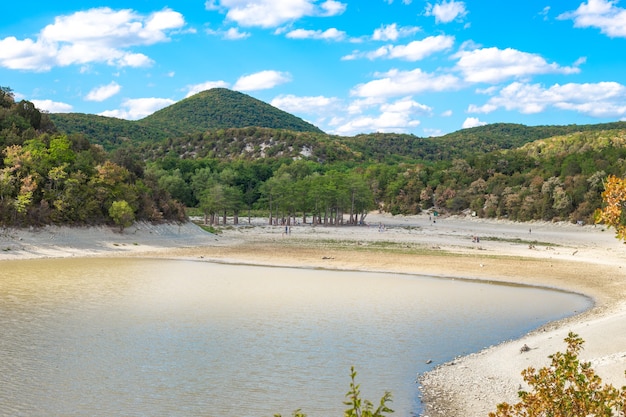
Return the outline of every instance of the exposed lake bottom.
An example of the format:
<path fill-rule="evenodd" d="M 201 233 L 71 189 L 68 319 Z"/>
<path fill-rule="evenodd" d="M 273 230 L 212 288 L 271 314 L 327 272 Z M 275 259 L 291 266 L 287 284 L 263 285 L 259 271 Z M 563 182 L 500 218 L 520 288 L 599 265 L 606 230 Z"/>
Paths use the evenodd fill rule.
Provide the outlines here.
<path fill-rule="evenodd" d="M 300 407 L 310 417 L 342 415 L 351 365 L 356 368 L 363 396 L 376 403 L 385 391 L 392 391 L 395 416 L 417 415 L 421 410 L 416 376 L 437 364 L 523 334 L 547 322 L 570 316 L 591 307 L 590 299 L 578 295 L 541 289 L 393 274 L 225 265 L 201 262 L 139 259 L 87 259 L 4 262 L 0 267 L 0 415 L 5 416 L 271 416 L 278 412 L 287 416 Z"/>

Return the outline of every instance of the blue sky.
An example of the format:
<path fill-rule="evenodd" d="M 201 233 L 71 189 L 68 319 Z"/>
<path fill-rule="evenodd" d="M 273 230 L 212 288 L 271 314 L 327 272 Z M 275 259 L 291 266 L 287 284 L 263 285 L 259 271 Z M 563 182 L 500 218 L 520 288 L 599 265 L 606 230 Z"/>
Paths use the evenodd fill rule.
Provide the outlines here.
<path fill-rule="evenodd" d="M 0 31 L 0 85 L 12 88 L 17 99 L 27 99 L 46 111 L 90 113 L 135 120 L 200 91 L 221 86 L 246 93 L 311 122 L 328 133 L 350 136 L 361 133 L 382 132 L 411 133 L 421 137 L 435 136 L 488 123 L 507 122 L 530 125 L 602 123 L 626 119 L 626 5 L 616 0 L 556 1 L 435 0 L 430 2 L 413 0 L 186 0 L 173 3 L 159 0 L 55 1 L 10 2 L 4 5 Z"/>

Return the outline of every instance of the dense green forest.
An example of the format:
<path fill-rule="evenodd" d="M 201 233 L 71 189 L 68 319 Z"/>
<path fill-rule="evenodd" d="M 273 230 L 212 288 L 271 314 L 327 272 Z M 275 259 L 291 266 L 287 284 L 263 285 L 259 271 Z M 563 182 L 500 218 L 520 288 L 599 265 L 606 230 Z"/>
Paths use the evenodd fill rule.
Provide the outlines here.
<path fill-rule="evenodd" d="M 152 221 L 180 221 L 185 219 L 184 207 L 170 197 L 166 190 L 158 186 L 158 179 L 144 174 L 141 169 L 130 170 L 114 161 L 100 146 L 91 144 L 83 135 L 65 135 L 57 132 L 48 115 L 39 111 L 28 101 L 15 102 L 11 89 L 4 87 L 0 89 L 0 148 L 2 156 L 0 163 L 0 225 L 26 226 L 31 225 L 59 224 L 85 225 L 114 222 L 109 211 L 114 202 L 124 202 L 133 210 L 131 218 Z"/>
<path fill-rule="evenodd" d="M 626 168 L 626 123 L 534 127 L 503 123 L 462 130 L 441 137 L 424 138 L 403 134 L 372 134 L 347 137 L 329 135 L 288 114 L 248 96 L 223 89 L 210 90 L 184 100 L 137 122 L 87 115 L 56 115 L 39 112 L 29 101 L 14 102 L 10 89 L 4 87 L 0 115 L 0 191 L 1 223 L 21 225 L 55 223 L 88 224 L 111 221 L 109 209 L 113 201 L 128 201 L 136 218 L 151 220 L 183 220 L 183 207 L 199 209 L 210 223 L 238 222 L 240 214 L 261 211 L 274 221 L 332 224 L 361 224 L 370 210 L 380 210 L 396 214 L 415 214 L 432 208 L 444 213 L 470 213 L 483 217 L 495 217 L 521 221 L 534 220 L 592 222 L 594 211 L 600 206 L 604 180 L 609 175 L 623 176 Z"/>

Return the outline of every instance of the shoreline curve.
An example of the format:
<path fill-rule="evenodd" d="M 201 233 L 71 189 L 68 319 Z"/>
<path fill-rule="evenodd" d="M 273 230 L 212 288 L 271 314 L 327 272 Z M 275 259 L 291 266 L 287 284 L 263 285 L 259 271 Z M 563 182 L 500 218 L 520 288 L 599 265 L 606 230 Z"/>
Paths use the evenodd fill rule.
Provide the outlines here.
<path fill-rule="evenodd" d="M 563 340 L 571 330 L 586 340 L 580 359 L 590 362 L 603 381 L 618 387 L 625 384 L 626 353 L 626 252 L 612 231 L 600 227 L 544 222 L 520 223 L 464 217 L 439 218 L 435 224 L 426 215 L 396 216 L 373 213 L 366 218 L 372 226 L 293 226 L 287 235 L 281 226 L 267 226 L 267 219 L 254 219 L 251 224 L 225 227 L 219 236 L 206 233 L 192 223 L 159 225 L 137 224 L 120 233 L 108 227 L 74 228 L 52 226 L 36 230 L 0 229 L 0 261 L 55 257 L 126 256 L 178 258 L 275 266 L 390 272 L 535 286 L 580 294 L 592 298 L 594 305 L 590 309 L 575 316 L 547 324 L 517 340 L 502 343 L 438 366 L 419 377 L 426 417 L 484 417 L 501 402 L 517 403 L 517 392 L 524 383 L 520 373 L 529 366 L 542 367 L 549 363 L 548 356 L 565 348 Z M 531 347 L 530 351 L 522 353 L 519 348 L 525 344 Z"/>

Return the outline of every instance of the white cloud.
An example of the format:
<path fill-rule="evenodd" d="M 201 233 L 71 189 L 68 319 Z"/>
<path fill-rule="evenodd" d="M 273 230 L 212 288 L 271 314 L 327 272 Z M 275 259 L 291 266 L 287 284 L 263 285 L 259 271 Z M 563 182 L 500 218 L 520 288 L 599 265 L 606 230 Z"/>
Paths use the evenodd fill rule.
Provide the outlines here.
<path fill-rule="evenodd" d="M 370 52 L 360 52 L 356 51 L 349 55 L 342 57 L 342 60 L 350 60 L 364 57 L 371 60 L 384 58 L 389 59 L 400 59 L 408 61 L 416 61 L 421 60 L 437 52 L 449 49 L 454 45 L 454 37 L 442 35 L 428 37 L 422 40 L 410 42 L 408 45 L 387 45 Z"/>
<path fill-rule="evenodd" d="M 143 118 L 163 108 L 175 103 L 175 101 L 170 99 L 156 98 L 142 98 L 138 99 L 128 99 L 123 102 L 121 109 L 105 111 L 98 115 L 109 117 L 114 117 L 122 119 L 135 120 Z"/>
<path fill-rule="evenodd" d="M 332 0 L 325 1 L 319 5 L 315 4 L 317 0 L 211 0 L 204 3 L 207 10 L 216 10 L 226 13 L 226 18 L 239 24 L 246 27 L 257 26 L 267 28 L 272 28 L 277 27 L 286 23 L 295 21 L 306 16 L 320 16 L 322 17 L 333 16 L 343 13 L 346 8 L 346 4 Z"/>
<path fill-rule="evenodd" d="M 437 23 L 448 23 L 457 19 L 461 19 L 467 15 L 467 11 L 465 7 L 465 3 L 453 0 L 445 0 L 442 2 L 434 5 L 434 6 L 429 3 L 426 5 L 425 16 L 434 16 Z"/>
<path fill-rule="evenodd" d="M 346 38 L 346 33 L 335 28 L 330 28 L 325 31 L 317 30 L 310 30 L 298 29 L 290 31 L 286 35 L 287 38 L 296 39 L 316 39 L 329 40 L 340 41 Z"/>
<path fill-rule="evenodd" d="M 224 37 L 224 39 L 231 40 L 239 40 L 248 38 L 251 34 L 248 32 L 240 32 L 238 28 L 230 28 L 225 32 Z"/>
<path fill-rule="evenodd" d="M 187 92 L 186 97 L 189 97 L 203 91 L 208 90 L 215 88 L 229 88 L 229 83 L 222 81 L 209 81 L 203 83 L 192 85 L 187 86 L 188 94 Z"/>
<path fill-rule="evenodd" d="M 10 69 L 42 71 L 49 71 L 55 64 L 55 59 L 57 52 L 55 47 L 39 41 L 36 42 L 30 39 L 18 40 L 14 37 L 9 37 L 4 39 L 0 40 L 0 66 Z"/>
<path fill-rule="evenodd" d="M 396 23 L 392 23 L 394 24 L 387 25 L 375 30 L 372 36 L 372 40 L 381 41 L 395 41 L 402 37 L 410 36 L 419 31 L 420 31 L 420 28 L 411 26 L 409 27 L 398 27 Z"/>
<path fill-rule="evenodd" d="M 486 125 L 488 123 L 479 120 L 478 118 L 473 117 L 469 117 L 467 118 L 466 118 L 462 125 L 463 129 L 475 127 L 482 126 Z"/>
<path fill-rule="evenodd" d="M 455 56 L 459 58 L 456 67 L 464 76 L 466 81 L 473 82 L 497 83 L 512 78 L 523 78 L 531 75 L 555 73 L 562 74 L 571 74 L 581 72 L 578 67 L 562 67 L 555 63 L 549 63 L 539 55 L 522 52 L 514 49 L 508 48 L 503 50 L 493 47 L 460 52 Z"/>
<path fill-rule="evenodd" d="M 471 113 L 489 113 L 501 108 L 510 111 L 518 111 L 525 114 L 532 114 L 542 112 L 549 108 L 574 111 L 593 117 L 604 118 L 626 117 L 626 86 L 615 82 L 585 83 L 581 84 L 571 83 L 562 85 L 556 84 L 546 89 L 538 84 L 527 84 L 515 82 L 499 91 L 498 95 L 489 99 L 487 103 L 482 106 L 471 105 L 467 110 Z"/>
<path fill-rule="evenodd" d="M 216 30 L 206 29 L 206 33 L 210 35 L 216 35 L 221 37 L 226 40 L 237 40 L 246 39 L 252 35 L 248 32 L 242 32 L 237 28 L 230 28 L 226 30 Z"/>
<path fill-rule="evenodd" d="M 67 113 L 72 111 L 73 107 L 72 105 L 66 103 L 51 101 L 53 100 L 31 100 L 37 109 L 45 111 L 52 113 Z"/>
<path fill-rule="evenodd" d="M 391 103 L 385 103 L 380 106 L 381 110 L 386 113 L 401 113 L 412 114 L 416 113 L 423 114 L 428 114 L 432 112 L 432 110 L 429 106 L 419 103 L 415 101 L 410 97 L 406 97 Z"/>
<path fill-rule="evenodd" d="M 332 0 L 327 0 L 319 6 L 324 11 L 321 16 L 334 16 L 342 14 L 346 9 L 347 5 L 338 1 Z"/>
<path fill-rule="evenodd" d="M 335 108 L 339 101 L 337 98 L 318 96 L 300 97 L 293 95 L 282 95 L 273 99 L 270 104 L 287 112 L 292 113 L 298 113 L 321 114 L 329 112 L 333 108 Z"/>
<path fill-rule="evenodd" d="M 234 85 L 233 89 L 239 91 L 253 91 L 273 88 L 278 85 L 286 83 L 291 81 L 291 75 L 288 73 L 271 70 L 267 70 L 240 77 Z"/>
<path fill-rule="evenodd" d="M 143 54 L 129 51 L 134 46 L 150 45 L 169 40 L 168 32 L 183 27 L 185 23 L 183 16 L 177 12 L 167 9 L 145 16 L 128 9 L 115 11 L 109 8 L 97 8 L 56 17 L 54 23 L 42 29 L 35 40 L 31 39 L 18 40 L 14 36 L 0 40 L 0 65 L 7 68 L 40 71 L 47 71 L 56 66 L 64 66 L 91 63 L 105 63 L 109 65 L 138 67 L 150 65 L 153 61 Z"/>
<path fill-rule="evenodd" d="M 419 103 L 415 101 L 410 97 L 405 97 L 390 103 L 385 102 L 381 103 L 377 110 L 379 114 L 371 115 L 362 115 L 349 119 L 345 119 L 335 118 L 330 125 L 337 126 L 332 133 L 343 135 L 352 135 L 361 133 L 378 132 L 405 132 L 418 126 L 422 123 L 414 117 L 418 115 L 430 114 L 432 110 L 430 107 Z M 357 106 L 361 107 L 362 103 Z"/>
<path fill-rule="evenodd" d="M 370 82 L 358 85 L 351 91 L 351 95 L 362 97 L 383 97 L 402 96 L 430 91 L 446 91 L 458 89 L 462 81 L 455 76 L 448 74 L 438 75 L 422 72 L 420 68 L 410 71 L 402 71 L 395 69 L 383 74 L 379 74 L 380 78 Z"/>
<path fill-rule="evenodd" d="M 346 110 L 351 115 L 364 113 L 368 109 L 382 105 L 386 102 L 384 97 L 367 97 L 353 100 L 348 106 Z"/>
<path fill-rule="evenodd" d="M 621 8 L 614 6 L 618 1 L 610 0 L 590 0 L 585 3 L 581 3 L 579 7 L 574 11 L 561 14 L 557 18 L 563 20 L 570 19 L 574 21 L 574 26 L 578 28 L 585 28 L 592 27 L 599 28 L 601 32 L 610 37 L 626 37 L 626 9 Z"/>
<path fill-rule="evenodd" d="M 110 84 L 104 86 L 100 86 L 95 88 L 89 92 L 85 98 L 85 100 L 89 101 L 93 101 L 100 102 L 105 100 L 119 93 L 121 86 L 115 82 L 111 82 Z"/>

